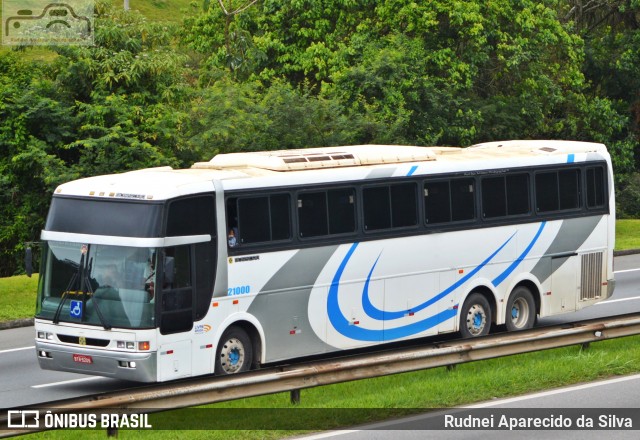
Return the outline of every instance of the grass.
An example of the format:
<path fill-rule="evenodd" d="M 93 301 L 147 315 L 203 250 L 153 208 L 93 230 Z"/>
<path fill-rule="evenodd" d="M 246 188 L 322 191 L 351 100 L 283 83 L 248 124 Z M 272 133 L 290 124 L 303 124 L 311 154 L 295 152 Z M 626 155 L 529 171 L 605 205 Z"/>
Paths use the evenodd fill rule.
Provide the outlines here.
<path fill-rule="evenodd" d="M 444 408 L 497 398 L 501 398 L 614 376 L 640 372 L 640 335 L 595 343 L 583 350 L 580 345 L 458 365 L 454 370 L 440 368 L 308 389 L 301 391 L 301 404 L 294 408 L 289 402 L 289 393 L 284 393 L 239 400 L 208 406 L 204 409 L 189 409 L 151 415 L 150 422 L 156 429 L 145 431 L 120 430 L 119 439 L 175 439 L 179 438 L 200 439 L 224 439 L 230 436 L 246 439 L 275 439 L 302 433 L 300 429 L 284 431 L 261 429 L 227 431 L 229 419 L 217 422 L 223 414 L 236 416 L 236 426 L 256 428 L 277 426 L 282 422 L 273 421 L 278 416 L 295 420 L 295 425 L 312 427 L 316 430 L 338 428 L 368 422 L 385 417 L 407 415 L 424 411 L 430 408 Z M 58 431 L 32 435 L 31 438 L 65 439 L 72 438 L 94 439 L 104 438 L 104 430 L 91 431 Z M 192 426 L 208 429 L 183 431 L 165 430 L 185 425 L 185 420 L 192 420 Z M 200 425 L 193 420 L 203 420 Z"/>
<path fill-rule="evenodd" d="M 619 250 L 636 249 L 640 248 L 640 219 L 625 219 L 625 220 L 616 220 L 616 243 L 615 250 Z"/>
<path fill-rule="evenodd" d="M 23 275 L 6 278 L 0 278 L 0 322 L 5 321 L 24 318 L 33 318 L 35 308 L 38 277 L 36 273 L 30 278 L 25 275 Z"/>

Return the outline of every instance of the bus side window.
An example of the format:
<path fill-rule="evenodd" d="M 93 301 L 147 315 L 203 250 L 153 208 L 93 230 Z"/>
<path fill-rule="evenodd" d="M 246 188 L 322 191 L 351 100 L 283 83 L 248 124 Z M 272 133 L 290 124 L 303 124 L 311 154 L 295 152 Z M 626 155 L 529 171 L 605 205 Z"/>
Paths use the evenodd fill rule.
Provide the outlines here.
<path fill-rule="evenodd" d="M 229 247 L 234 247 L 238 245 L 239 241 L 238 217 L 237 208 L 237 198 L 233 197 L 226 200 L 226 222 L 228 235 L 227 238 Z"/>
<path fill-rule="evenodd" d="M 355 190 L 352 188 L 347 188 L 343 189 L 328 190 L 329 229 L 329 234 L 351 233 L 355 232 L 356 227 L 355 212 Z"/>
<path fill-rule="evenodd" d="M 326 192 L 312 192 L 299 194 L 298 199 L 298 211 L 299 233 L 301 237 L 306 238 L 310 237 L 323 236 L 328 234 L 328 213 Z"/>
<path fill-rule="evenodd" d="M 389 185 L 363 188 L 364 225 L 366 230 L 370 231 L 374 230 L 415 226 L 418 221 L 418 209 L 416 184 L 411 182 Z"/>
<path fill-rule="evenodd" d="M 563 210 L 573 210 L 581 207 L 580 195 L 581 191 L 580 186 L 580 169 L 571 168 L 555 171 L 539 173 L 535 175 L 536 207 L 537 212 L 549 212 Z"/>
<path fill-rule="evenodd" d="M 475 219 L 475 199 L 474 194 L 475 182 L 473 178 L 460 178 L 456 179 L 435 181 L 429 181 L 424 184 L 425 222 L 428 224 L 438 224 L 450 222 L 467 221 Z"/>
<path fill-rule="evenodd" d="M 427 224 L 437 224 L 451 221 L 451 203 L 449 181 L 438 181 L 434 182 L 426 182 L 424 186 L 425 214 L 425 220 Z"/>
<path fill-rule="evenodd" d="M 271 241 L 286 240 L 291 238 L 291 229 L 290 198 L 289 194 L 272 194 L 271 195 L 244 197 L 232 197 L 227 200 L 227 209 L 228 243 L 230 247 L 256 243 L 265 243 Z M 231 238 L 232 230 L 235 240 Z"/>
<path fill-rule="evenodd" d="M 605 190 L 604 169 L 600 165 L 599 167 L 588 168 L 586 172 L 586 186 L 587 208 L 591 209 L 605 207 Z"/>
<path fill-rule="evenodd" d="M 353 233 L 356 227 L 355 214 L 355 190 L 350 187 L 317 192 L 307 192 L 298 194 L 298 223 L 300 236 L 304 238 L 338 234 Z"/>
<path fill-rule="evenodd" d="M 451 184 L 451 221 L 465 221 L 474 220 L 476 216 L 475 193 L 475 182 L 473 178 L 463 178 L 459 179 L 452 179 Z"/>

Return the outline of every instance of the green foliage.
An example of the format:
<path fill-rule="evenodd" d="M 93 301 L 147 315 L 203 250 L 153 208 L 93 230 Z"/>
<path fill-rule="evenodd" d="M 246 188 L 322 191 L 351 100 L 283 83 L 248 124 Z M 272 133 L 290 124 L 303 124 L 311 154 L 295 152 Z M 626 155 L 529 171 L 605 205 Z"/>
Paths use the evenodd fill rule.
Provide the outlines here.
<path fill-rule="evenodd" d="M 225 2 L 226 14 L 218 2 L 193 2 L 181 25 L 175 11 L 187 8 L 188 1 L 130 2 L 152 20 L 135 11 L 123 11 L 121 1 L 99 0 L 96 5 L 95 47 L 51 47 L 48 56 L 41 56 L 42 49 L 1 50 L 0 58 L 0 276 L 21 272 L 23 243 L 36 240 L 43 225 L 50 194 L 60 182 L 86 176 L 160 165 L 185 166 L 223 152 L 364 143 L 466 145 L 482 141 L 518 138 L 552 138 L 605 142 L 611 152 L 620 194 L 618 207 L 623 215 L 636 215 L 633 174 L 640 164 L 639 144 L 640 108 L 640 1 L 593 2 L 589 8 L 581 8 L 582 2 L 496 0 L 491 2 L 384 0 L 314 0 Z"/>
<path fill-rule="evenodd" d="M 618 196 L 616 200 L 618 217 L 624 219 L 640 219 L 640 173 L 634 173 L 622 182 L 618 191 Z"/>

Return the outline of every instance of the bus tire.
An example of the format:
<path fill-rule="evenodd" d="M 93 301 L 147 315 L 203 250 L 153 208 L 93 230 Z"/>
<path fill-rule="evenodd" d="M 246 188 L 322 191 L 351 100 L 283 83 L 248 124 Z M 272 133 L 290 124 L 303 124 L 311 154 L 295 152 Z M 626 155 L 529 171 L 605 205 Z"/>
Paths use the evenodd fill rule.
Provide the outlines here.
<path fill-rule="evenodd" d="M 473 293 L 468 296 L 463 305 L 460 318 L 460 332 L 463 338 L 472 338 L 487 335 L 490 330 L 492 321 L 491 308 L 487 299 L 479 293 Z"/>
<path fill-rule="evenodd" d="M 512 292 L 507 302 L 506 311 L 506 327 L 508 331 L 522 330 L 532 328 L 535 322 L 536 316 L 536 311 L 534 297 L 528 288 L 524 286 L 517 286 Z"/>
<path fill-rule="evenodd" d="M 216 351 L 215 372 L 216 375 L 228 375 L 248 371 L 251 367 L 253 360 L 253 350 L 251 340 L 245 330 L 237 326 L 230 326 L 223 334 L 221 338 Z"/>

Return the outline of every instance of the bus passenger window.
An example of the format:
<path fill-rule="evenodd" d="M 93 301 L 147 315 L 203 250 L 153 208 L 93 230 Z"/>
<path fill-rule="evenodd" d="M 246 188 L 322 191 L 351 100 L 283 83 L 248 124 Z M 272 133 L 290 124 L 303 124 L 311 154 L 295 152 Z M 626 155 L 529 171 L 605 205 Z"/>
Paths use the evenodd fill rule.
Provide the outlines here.
<path fill-rule="evenodd" d="M 513 175 L 485 178 L 482 181 L 482 209 L 484 218 L 491 218 L 508 216 L 526 214 L 529 212 L 529 197 L 528 174 L 511 174 Z"/>
<path fill-rule="evenodd" d="M 246 244 L 269 241 L 271 239 L 270 228 L 269 203 L 268 197 L 255 197 L 253 198 L 241 198 L 238 203 L 240 242 L 242 244 Z"/>
<path fill-rule="evenodd" d="M 390 188 L 391 194 L 391 207 L 392 227 L 396 228 L 412 226 L 416 225 L 418 221 L 417 210 L 417 194 L 416 185 L 413 183 L 392 185 Z"/>
<path fill-rule="evenodd" d="M 506 216 L 506 212 L 507 205 L 506 201 L 505 182 L 504 176 L 497 177 L 485 178 L 481 182 L 482 192 L 482 207 L 483 217 L 486 218 L 502 217 Z"/>
<path fill-rule="evenodd" d="M 386 229 L 391 227 L 391 221 L 390 198 L 389 191 L 386 185 L 381 187 L 365 188 L 363 192 L 364 226 L 366 231 L 370 231 L 382 229 Z"/>
<path fill-rule="evenodd" d="M 605 198 L 604 171 L 602 167 L 595 167 L 593 168 L 588 168 L 586 172 L 586 185 L 587 207 L 591 209 L 603 207 L 605 206 Z"/>
<path fill-rule="evenodd" d="M 274 194 L 255 197 L 232 197 L 226 201 L 228 234 L 228 245 L 232 247 L 255 243 L 263 243 L 271 241 L 284 240 L 291 238 L 290 194 Z"/>
<path fill-rule="evenodd" d="M 427 224 L 435 224 L 447 222 L 451 221 L 451 209 L 449 187 L 449 181 L 440 181 L 438 182 L 429 182 L 425 183 L 424 188 L 425 212 L 425 220 Z"/>
<path fill-rule="evenodd" d="M 475 185 L 474 179 L 470 178 L 465 178 L 463 179 L 453 179 L 451 182 L 451 220 L 455 222 L 473 220 L 476 216 L 474 191 Z"/>
<path fill-rule="evenodd" d="M 226 202 L 226 216 L 228 232 L 227 237 L 228 247 L 236 247 L 239 243 L 238 214 L 237 209 L 237 198 L 229 198 Z"/>
<path fill-rule="evenodd" d="M 515 174 L 506 176 L 507 208 L 507 215 L 517 215 L 528 214 L 530 211 L 529 196 L 529 178 L 528 174 Z"/>
<path fill-rule="evenodd" d="M 536 192 L 536 206 L 537 212 L 548 212 L 562 210 L 573 210 L 581 207 L 580 198 L 580 169 L 566 169 L 562 170 L 542 173 L 537 174 L 535 178 Z"/>
<path fill-rule="evenodd" d="M 298 211 L 299 233 L 301 237 L 306 238 L 327 235 L 328 231 L 327 206 L 326 192 L 314 192 L 312 193 L 303 193 L 298 195 Z"/>
<path fill-rule="evenodd" d="M 569 170 L 563 170 L 559 172 L 559 186 L 560 208 L 562 210 L 575 209 L 580 208 L 579 183 L 580 170 L 576 169 L 571 169 Z"/>
<path fill-rule="evenodd" d="M 355 232 L 355 193 L 354 189 L 332 189 L 327 191 L 317 192 L 301 193 L 298 197 L 298 212 L 299 230 L 300 236 L 304 238 Z"/>
<path fill-rule="evenodd" d="M 351 188 L 346 189 L 328 190 L 329 229 L 329 234 L 353 233 L 356 227 L 355 216 L 355 191 Z"/>
<path fill-rule="evenodd" d="M 539 173 L 535 177 L 536 205 L 536 212 L 544 212 L 557 211 L 559 208 L 558 191 L 557 172 L 552 172 Z"/>
<path fill-rule="evenodd" d="M 424 186 L 425 220 L 426 224 L 439 224 L 443 223 L 473 220 L 475 216 L 474 179 L 470 178 L 456 179 L 442 181 L 426 182 Z"/>
<path fill-rule="evenodd" d="M 363 199 L 365 230 L 371 231 L 373 230 L 414 226 L 417 224 L 417 192 L 415 183 L 403 183 L 392 185 L 368 188 L 363 189 Z"/>
<path fill-rule="evenodd" d="M 290 209 L 290 196 L 287 194 L 279 194 L 270 196 L 270 207 L 271 229 L 271 240 L 285 240 L 291 238 Z"/>

